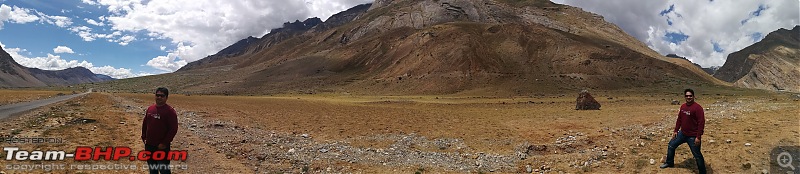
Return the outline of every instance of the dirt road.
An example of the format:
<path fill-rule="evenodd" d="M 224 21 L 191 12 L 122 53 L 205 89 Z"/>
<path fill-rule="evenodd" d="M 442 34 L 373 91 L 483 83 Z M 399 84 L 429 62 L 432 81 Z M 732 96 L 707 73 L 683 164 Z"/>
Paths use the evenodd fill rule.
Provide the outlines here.
<path fill-rule="evenodd" d="M 58 96 L 50 98 L 26 102 L 12 104 L 0 106 L 0 119 L 4 119 L 13 114 L 19 113 L 40 107 L 58 102 L 70 99 L 90 93 L 92 91 L 91 89 L 84 93 Z"/>

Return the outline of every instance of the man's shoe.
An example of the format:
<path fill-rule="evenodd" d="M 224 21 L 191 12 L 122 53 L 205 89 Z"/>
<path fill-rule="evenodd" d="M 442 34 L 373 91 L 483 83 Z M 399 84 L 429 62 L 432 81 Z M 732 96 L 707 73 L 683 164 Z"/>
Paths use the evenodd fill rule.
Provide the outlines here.
<path fill-rule="evenodd" d="M 661 165 L 660 166 L 661 169 L 673 167 L 675 166 L 673 164 L 669 164 L 665 163 Z"/>

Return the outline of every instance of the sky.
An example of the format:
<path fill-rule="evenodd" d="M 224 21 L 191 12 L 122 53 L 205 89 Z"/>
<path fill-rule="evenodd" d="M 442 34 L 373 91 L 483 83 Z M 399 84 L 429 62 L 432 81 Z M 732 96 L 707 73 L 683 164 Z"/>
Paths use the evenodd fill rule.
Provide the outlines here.
<path fill-rule="evenodd" d="M 728 54 L 742 49 L 762 39 L 771 32 L 781 28 L 790 29 L 800 24 L 800 1 L 794 0 L 629 0 L 553 0 L 553 2 L 582 8 L 583 10 L 602 15 L 605 20 L 615 24 L 634 37 L 662 55 L 675 54 L 684 57 L 704 67 L 717 66 L 723 65 Z"/>
<path fill-rule="evenodd" d="M 318 17 L 324 20 L 334 14 L 360 4 L 373 2 L 369 0 L 168 0 L 0 0 L 0 46 L 19 63 L 24 66 L 49 70 L 57 70 L 80 66 L 86 67 L 95 73 L 108 75 L 115 78 L 126 78 L 172 72 L 187 64 L 213 54 L 237 41 L 251 36 L 260 38 L 274 28 L 281 27 L 284 22 L 306 19 L 312 17 Z"/>
<path fill-rule="evenodd" d="M 203 58 L 249 36 L 261 37 L 271 29 L 280 27 L 285 22 L 317 17 L 325 20 L 332 15 L 359 4 L 368 3 L 373 0 L 137 0 L 0 0 L 0 46 L 19 63 L 25 66 L 49 70 L 57 70 L 80 66 L 86 67 L 95 73 L 108 75 L 115 78 L 125 78 L 173 72 L 186 64 Z M 657 1 L 641 0 L 552 0 L 557 3 L 572 5 L 601 15 L 656 51 L 664 55 L 672 53 L 683 56 L 704 67 L 723 65 L 727 54 L 739 50 L 760 40 L 770 32 L 782 28 L 789 29 L 800 23 L 800 6 L 797 0 L 767 0 L 763 1 L 741 0 L 661 0 Z"/>

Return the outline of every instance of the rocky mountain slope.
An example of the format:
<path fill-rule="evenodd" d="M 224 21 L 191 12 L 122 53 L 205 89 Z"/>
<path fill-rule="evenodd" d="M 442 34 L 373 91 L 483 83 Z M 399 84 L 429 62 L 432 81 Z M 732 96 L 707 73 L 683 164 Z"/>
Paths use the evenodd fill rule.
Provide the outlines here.
<path fill-rule="evenodd" d="M 783 90 L 796 92 L 800 92 L 800 26 L 795 26 L 792 30 L 780 29 L 770 33 L 765 38 L 758 42 L 739 51 L 730 54 L 727 59 L 726 63 L 720 68 L 714 76 L 715 77 L 728 82 L 733 82 L 735 86 L 741 87 L 774 90 Z"/>
<path fill-rule="evenodd" d="M 721 67 L 719 66 L 713 66 L 705 68 L 702 67 L 698 64 L 692 62 L 692 64 L 698 68 L 702 69 L 705 72 L 710 75 L 714 75 L 714 73 Z M 691 61 L 684 57 L 674 54 L 667 54 L 666 57 L 673 58 L 677 58 L 685 60 L 691 62 Z"/>
<path fill-rule="evenodd" d="M 603 20 L 602 16 L 586 12 L 578 8 L 556 4 L 543 0 L 528 1 L 488 0 L 449 0 L 429 1 L 407 0 L 397 1 L 379 0 L 371 5 L 361 5 L 335 15 L 320 23 L 317 18 L 285 24 L 283 28 L 273 30 L 262 38 L 247 38 L 214 55 L 190 64 L 174 73 L 133 79 L 109 84 L 123 90 L 139 90 L 165 84 L 185 93 L 253 94 L 299 92 L 305 93 L 326 92 L 374 93 L 383 94 L 426 94 L 483 93 L 525 94 L 556 90 L 592 88 L 599 89 L 620 89 L 634 87 L 715 84 L 715 79 L 689 63 L 675 61 L 658 54 L 614 25 Z"/>
<path fill-rule="evenodd" d="M 67 85 L 84 83 L 99 82 L 113 80 L 113 78 L 103 75 L 98 75 L 85 68 L 81 67 L 70 68 L 62 70 L 51 71 L 25 67 L 19 64 L 6 52 L 0 47 L 0 87 L 36 87 L 58 85 Z"/>

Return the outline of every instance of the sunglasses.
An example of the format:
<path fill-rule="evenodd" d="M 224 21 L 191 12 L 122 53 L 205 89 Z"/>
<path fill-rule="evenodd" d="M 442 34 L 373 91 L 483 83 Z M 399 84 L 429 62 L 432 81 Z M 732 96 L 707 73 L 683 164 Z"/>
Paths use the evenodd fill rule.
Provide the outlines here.
<path fill-rule="evenodd" d="M 693 97 L 693 95 L 685 95 L 685 97 Z"/>
<path fill-rule="evenodd" d="M 155 94 L 156 97 L 166 97 L 166 95 L 164 94 Z"/>

